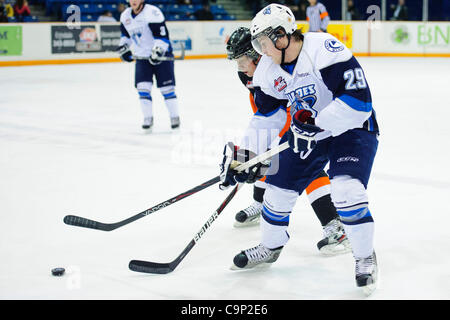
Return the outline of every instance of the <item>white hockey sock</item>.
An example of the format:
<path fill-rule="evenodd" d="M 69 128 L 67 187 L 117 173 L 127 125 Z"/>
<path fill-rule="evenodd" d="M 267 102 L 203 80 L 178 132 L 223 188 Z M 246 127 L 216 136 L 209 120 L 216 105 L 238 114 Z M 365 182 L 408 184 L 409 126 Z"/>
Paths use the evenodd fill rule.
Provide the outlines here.
<path fill-rule="evenodd" d="M 141 108 L 144 118 L 148 118 L 153 116 L 152 107 L 152 99 L 151 94 L 152 86 L 153 86 L 152 82 L 138 82 L 136 86 L 139 95 Z"/>
<path fill-rule="evenodd" d="M 165 103 L 168 110 L 171 118 L 178 117 L 179 117 L 179 113 L 178 100 L 177 98 L 173 98 L 169 99 L 165 99 Z"/>
<path fill-rule="evenodd" d="M 152 106 L 152 100 L 148 99 L 142 99 L 141 97 L 140 101 L 142 112 L 145 118 L 153 117 Z"/>
<path fill-rule="evenodd" d="M 263 217 L 260 221 L 260 228 L 262 237 L 261 238 L 261 244 L 270 249 L 274 249 L 283 246 L 288 242 L 289 238 L 287 231 L 287 226 L 275 225 L 268 223 Z"/>
<path fill-rule="evenodd" d="M 353 249 L 353 255 L 358 258 L 365 258 L 371 255 L 373 252 L 374 222 L 367 222 L 366 223 L 358 224 L 350 225 L 352 224 L 343 224 L 344 229 Z"/>
<path fill-rule="evenodd" d="M 164 98 L 166 106 L 169 112 L 170 118 L 179 117 L 178 100 L 175 91 L 175 86 L 167 86 L 165 87 L 161 87 L 160 90 Z"/>

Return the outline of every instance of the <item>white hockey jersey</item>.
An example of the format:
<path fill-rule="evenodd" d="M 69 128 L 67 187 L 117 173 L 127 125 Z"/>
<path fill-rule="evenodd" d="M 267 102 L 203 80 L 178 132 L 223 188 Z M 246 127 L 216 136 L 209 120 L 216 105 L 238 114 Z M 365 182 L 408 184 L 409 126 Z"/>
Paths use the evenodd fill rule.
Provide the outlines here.
<path fill-rule="evenodd" d="M 153 5 L 145 4 L 143 10 L 138 15 L 134 15 L 132 9 L 128 8 L 121 14 L 120 18 L 122 35 L 120 41 L 120 45 L 126 44 L 130 46 L 135 56 L 146 57 L 150 56 L 153 47 L 158 46 L 170 53 L 172 49 L 170 44 L 168 31 L 165 22 L 165 17 L 159 8 Z"/>
<path fill-rule="evenodd" d="M 355 128 L 364 128 L 370 131 L 378 132 L 378 127 L 372 105 L 371 94 L 363 70 L 348 48 L 331 35 L 324 33 L 305 33 L 303 46 L 295 65 L 291 66 L 292 70 L 286 70 L 274 63 L 270 57 L 262 56 L 253 78 L 253 85 L 262 89 L 256 92 L 255 102 L 263 105 L 268 100 L 267 96 L 276 98 L 280 104 L 287 99 L 289 106 L 293 104 L 296 98 L 303 99 L 312 113 L 316 125 L 325 130 L 316 137 L 322 139 L 331 135 L 337 136 L 348 130 Z"/>

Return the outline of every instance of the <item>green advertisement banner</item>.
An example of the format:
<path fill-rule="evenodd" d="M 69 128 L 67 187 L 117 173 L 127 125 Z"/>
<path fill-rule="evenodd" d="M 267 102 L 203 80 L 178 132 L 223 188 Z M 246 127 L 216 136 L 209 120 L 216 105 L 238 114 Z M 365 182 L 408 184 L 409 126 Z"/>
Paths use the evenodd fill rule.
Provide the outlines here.
<path fill-rule="evenodd" d="M 22 26 L 0 26 L 0 56 L 22 56 Z"/>

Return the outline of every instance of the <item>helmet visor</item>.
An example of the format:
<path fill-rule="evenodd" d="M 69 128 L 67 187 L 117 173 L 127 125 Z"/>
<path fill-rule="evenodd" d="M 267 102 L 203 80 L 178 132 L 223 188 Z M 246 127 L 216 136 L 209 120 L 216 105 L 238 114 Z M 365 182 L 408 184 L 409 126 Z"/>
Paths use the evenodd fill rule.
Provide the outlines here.
<path fill-rule="evenodd" d="M 254 49 L 258 52 L 258 54 L 262 55 L 267 52 L 268 52 L 268 50 L 273 48 L 275 47 L 273 41 L 266 34 L 262 33 L 261 33 L 255 37 L 252 41 L 252 45 Z"/>

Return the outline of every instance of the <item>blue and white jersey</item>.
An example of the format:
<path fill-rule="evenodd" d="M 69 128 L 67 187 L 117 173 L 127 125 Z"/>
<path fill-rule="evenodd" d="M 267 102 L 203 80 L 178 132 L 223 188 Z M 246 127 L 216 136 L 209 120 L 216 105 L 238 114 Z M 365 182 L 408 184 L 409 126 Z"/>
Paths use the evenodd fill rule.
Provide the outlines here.
<path fill-rule="evenodd" d="M 159 8 L 153 5 L 145 4 L 143 9 L 139 14 L 135 15 L 131 8 L 127 8 L 120 16 L 121 28 L 122 35 L 120 41 L 120 45 L 128 44 L 131 48 L 135 56 L 146 57 L 150 57 L 153 46 L 158 46 L 164 49 L 167 53 L 171 53 L 172 49 L 169 38 L 169 34 L 165 22 L 165 17 Z"/>
<path fill-rule="evenodd" d="M 329 136 L 337 136 L 348 130 L 356 128 L 364 128 L 370 131 L 378 132 L 378 127 L 372 105 L 370 90 L 361 67 L 349 49 L 331 35 L 324 33 L 306 33 L 304 37 L 303 46 L 296 62 L 290 66 L 276 65 L 270 57 L 264 55 L 259 63 L 253 78 L 253 85 L 261 88 L 262 94 L 275 98 L 281 103 L 287 99 L 289 106 L 293 104 L 296 98 L 305 101 L 304 107 L 311 111 L 316 125 L 325 130 L 317 136 L 319 140 Z M 259 100 L 256 95 L 255 101 Z"/>

